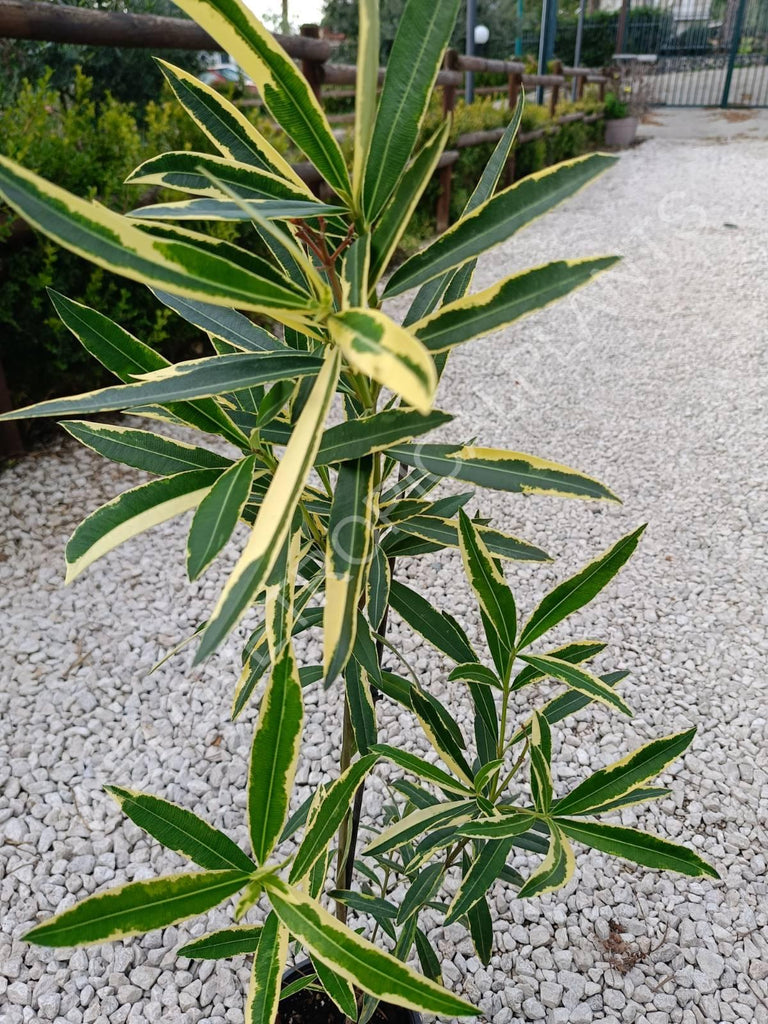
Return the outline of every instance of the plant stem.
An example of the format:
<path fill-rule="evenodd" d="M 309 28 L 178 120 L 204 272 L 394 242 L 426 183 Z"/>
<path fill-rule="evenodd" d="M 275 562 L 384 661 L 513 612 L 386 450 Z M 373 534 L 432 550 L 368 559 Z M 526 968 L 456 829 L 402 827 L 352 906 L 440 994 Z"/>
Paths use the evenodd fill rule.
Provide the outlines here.
<path fill-rule="evenodd" d="M 354 864 L 354 853 L 353 836 L 356 843 L 357 829 L 354 818 L 358 802 L 357 795 L 362 793 L 362 784 L 355 798 L 355 806 L 351 815 L 346 815 L 339 829 L 339 842 L 337 854 L 336 885 L 339 889 L 349 888 L 347 881 L 349 866 Z M 350 766 L 355 749 L 355 741 L 352 726 L 348 699 L 345 695 L 343 718 L 342 745 L 339 768 L 340 776 Z M 336 917 L 342 923 L 346 923 L 347 913 L 347 906 L 337 900 L 336 905 Z M 357 814 L 357 824 L 359 824 L 359 808 Z"/>

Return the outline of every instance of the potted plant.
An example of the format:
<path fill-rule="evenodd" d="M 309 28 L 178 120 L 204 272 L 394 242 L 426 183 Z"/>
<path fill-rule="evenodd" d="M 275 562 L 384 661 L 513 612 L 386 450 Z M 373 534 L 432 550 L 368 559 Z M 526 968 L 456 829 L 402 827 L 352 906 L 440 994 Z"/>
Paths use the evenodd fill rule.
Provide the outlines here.
<path fill-rule="evenodd" d="M 201 869 L 132 883 L 90 897 L 31 929 L 29 942 L 66 947 L 130 936 L 189 918 L 237 895 L 233 925 L 184 945 L 186 958 L 254 957 L 245 1019 L 266 1024 L 281 1015 L 281 998 L 306 998 L 281 1019 L 317 1021 L 319 1000 L 342 1020 L 403 1020 L 400 1008 L 450 1017 L 478 1014 L 478 1009 L 440 984 L 440 963 L 421 924 L 424 907 L 466 925 L 482 961 L 491 956 L 492 932 L 487 893 L 499 879 L 525 899 L 564 886 L 574 871 L 573 841 L 655 868 L 717 876 L 696 853 L 658 837 L 594 818 L 666 791 L 646 785 L 688 746 L 693 730 L 655 740 L 555 798 L 551 774 L 552 730 L 595 701 L 624 716 L 632 713 L 617 688 L 624 674 L 585 667 L 605 646 L 599 641 L 547 642 L 548 632 L 599 594 L 631 556 L 643 530 L 634 530 L 526 611 L 504 577 L 506 560 L 545 561 L 545 551 L 468 513 L 476 487 L 599 501 L 617 500 L 606 486 L 581 472 L 537 456 L 460 442 L 424 443 L 426 433 L 450 423 L 451 415 L 433 407 L 438 380 L 452 349 L 569 293 L 615 263 L 614 257 L 558 261 L 513 275 L 477 294 L 469 294 L 476 258 L 598 176 L 613 160 L 602 153 L 572 160 L 495 192 L 521 117 L 519 105 L 458 222 L 383 281 L 399 239 L 440 159 L 449 125 L 417 147 L 419 129 L 460 1 L 408 0 L 377 105 L 378 10 L 375 0 L 361 1 L 354 156 L 350 170 L 314 94 L 288 57 L 240 0 L 181 0 L 181 6 L 215 37 L 254 81 L 268 109 L 306 157 L 313 160 L 332 192 L 323 203 L 230 101 L 187 73 L 164 63 L 166 77 L 183 106 L 222 154 L 166 153 L 143 164 L 129 179 L 137 185 L 178 189 L 190 197 L 120 215 L 69 194 L 9 160 L 0 160 L 0 192 L 15 210 L 50 237 L 102 266 L 148 285 L 162 302 L 209 334 L 213 354 L 173 366 L 102 313 L 52 293 L 58 316 L 120 383 L 84 395 L 44 402 L 2 417 L 79 416 L 117 409 L 197 430 L 193 444 L 134 426 L 68 418 L 65 429 L 97 453 L 155 475 L 89 515 L 66 546 L 68 580 L 106 552 L 153 524 L 193 508 L 186 562 L 192 580 L 208 569 L 242 519 L 252 530 L 213 610 L 196 632 L 199 663 L 257 611 L 243 648 L 232 713 L 259 702 L 247 783 L 248 854 L 213 824 L 159 796 L 110 785 L 108 791 L 134 823 Z M 436 608 L 404 581 L 398 562 L 444 548 L 459 550 L 487 640 L 479 650 L 449 611 Z M 307 688 L 342 687 L 344 699 L 338 770 L 308 795 L 294 792 Z M 445 658 L 472 705 L 471 739 L 387 634 L 393 612 Z M 389 743 L 377 728 L 377 704 L 394 701 L 412 718 L 430 752 Z M 225 219 L 252 226 L 251 250 L 184 225 Z M 323 627 L 323 664 L 298 665 L 291 638 L 317 624 Z M 393 798 L 379 815 L 366 812 L 364 782 L 373 771 L 386 778 Z M 563 692 L 520 717 L 513 712 L 520 689 L 534 694 L 543 680 L 556 680 Z M 382 298 L 415 292 L 402 326 L 381 311 Z M 541 857 L 525 878 L 508 861 L 516 849 Z M 311 960 L 283 982 L 290 945 Z M 463 489 L 434 492 L 445 479 L 459 481 Z M 276 326 L 256 326 L 250 312 Z"/>
<path fill-rule="evenodd" d="M 628 148 L 632 145 L 635 139 L 639 118 L 632 110 L 632 96 L 630 86 L 624 86 L 625 99 L 621 99 L 616 92 L 610 92 L 606 94 L 604 106 L 605 130 L 605 144 L 610 147 L 623 149 Z"/>

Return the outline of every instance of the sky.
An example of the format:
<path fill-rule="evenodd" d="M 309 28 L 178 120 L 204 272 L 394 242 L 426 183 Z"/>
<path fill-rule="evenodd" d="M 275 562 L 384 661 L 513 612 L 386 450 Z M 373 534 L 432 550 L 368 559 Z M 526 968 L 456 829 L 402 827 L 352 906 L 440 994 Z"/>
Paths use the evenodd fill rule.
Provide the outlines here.
<path fill-rule="evenodd" d="M 289 16 L 291 23 L 299 25 L 303 23 L 314 22 L 319 22 L 323 5 L 322 0 L 289 0 Z M 248 6 L 260 17 L 267 15 L 279 15 L 281 10 L 281 0 L 245 0 Z"/>

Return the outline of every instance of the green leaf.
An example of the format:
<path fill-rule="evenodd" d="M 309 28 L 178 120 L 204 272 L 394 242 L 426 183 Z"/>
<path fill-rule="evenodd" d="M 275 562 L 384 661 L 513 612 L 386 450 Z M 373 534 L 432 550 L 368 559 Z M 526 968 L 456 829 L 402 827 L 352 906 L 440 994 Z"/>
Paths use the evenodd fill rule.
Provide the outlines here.
<path fill-rule="evenodd" d="M 196 958 L 214 960 L 227 959 L 233 956 L 254 953 L 258 948 L 263 926 L 243 925 L 209 933 L 179 949 L 177 955 L 181 957 Z"/>
<path fill-rule="evenodd" d="M 541 671 L 547 676 L 557 679 L 576 690 L 630 717 L 633 713 L 619 695 L 599 677 L 577 666 L 553 657 L 542 655 L 525 655 L 520 659 Z"/>
<path fill-rule="evenodd" d="M 443 54 L 455 22 L 460 0 L 442 0 L 441 4 L 426 0 L 408 0 L 399 20 L 389 59 L 366 164 L 363 191 L 363 208 L 370 222 L 374 220 L 387 202 L 410 158 L 424 118 Z"/>
<path fill-rule="evenodd" d="M 291 882 L 297 882 L 306 876 L 313 865 L 321 855 L 340 826 L 347 813 L 351 802 L 359 786 L 378 758 L 378 754 L 371 753 L 354 762 L 335 782 L 328 787 L 316 816 L 307 830 L 294 859 L 289 876 Z"/>
<path fill-rule="evenodd" d="M 479 532 L 462 508 L 459 512 L 459 528 L 461 552 L 466 574 L 478 601 L 483 610 L 492 623 L 502 643 L 508 652 L 513 652 L 515 648 L 516 626 L 516 608 L 513 595 L 492 557 Z"/>
<path fill-rule="evenodd" d="M 25 940 L 44 946 L 59 947 L 79 946 L 110 941 L 169 926 L 207 911 L 240 890 L 248 880 L 248 874 L 238 870 L 220 870 L 177 875 L 131 883 L 88 898 L 26 933 Z"/>
<path fill-rule="evenodd" d="M 322 987 L 341 1013 L 347 1018 L 354 1020 L 357 1016 L 357 1008 L 354 990 L 348 981 L 319 960 L 313 966 Z"/>
<path fill-rule="evenodd" d="M 269 897 L 276 912 L 286 927 L 310 952 L 315 960 L 320 960 L 355 986 L 379 999 L 425 1012 L 455 1016 L 478 1015 L 474 1007 L 412 971 L 393 956 L 374 946 L 340 923 L 317 903 L 274 877 L 269 882 Z"/>
<path fill-rule="evenodd" d="M 543 598 L 522 630 L 519 643 L 520 648 L 528 645 L 568 616 L 588 603 L 608 584 L 633 554 L 646 527 L 644 525 L 621 539 L 606 552 L 575 575 L 558 586 Z"/>
<path fill-rule="evenodd" d="M 389 389 L 424 415 L 431 411 L 437 384 L 436 372 L 431 356 L 417 339 L 380 310 L 351 308 L 330 316 L 327 323 L 331 339 L 340 349 L 351 366 Z"/>
<path fill-rule="evenodd" d="M 393 578 L 390 589 L 390 602 L 393 609 L 417 632 L 440 651 L 458 663 L 477 661 L 477 657 L 463 631 L 454 620 L 442 612 L 435 610 L 428 601 L 415 591 Z"/>
<path fill-rule="evenodd" d="M 569 814 L 579 816 L 583 814 L 591 816 L 601 815 L 630 805 L 661 799 L 669 795 L 671 791 L 665 788 L 655 787 L 637 787 L 620 797 L 597 805 L 582 812 L 569 812 Z"/>
<path fill-rule="evenodd" d="M 153 372 L 140 382 L 105 388 L 79 395 L 47 401 L 4 414 L 0 419 L 17 419 L 46 416 L 63 416 L 83 413 L 131 409 L 151 403 L 163 404 L 215 395 L 277 380 L 317 374 L 323 364 L 317 356 L 285 350 L 255 355 L 241 354 L 208 357 L 175 364 Z"/>
<path fill-rule="evenodd" d="M 545 717 L 534 711 L 531 724 L 530 765 L 530 778 L 533 800 L 536 810 L 545 815 L 549 812 L 553 795 L 553 786 L 550 763 L 551 759 L 551 733 Z"/>
<path fill-rule="evenodd" d="M 719 879 L 718 872 L 694 852 L 684 847 L 651 834 L 631 828 L 557 817 L 557 826 L 571 838 L 606 853 L 658 870 L 669 870 L 694 877 L 704 875 Z"/>
<path fill-rule="evenodd" d="M 474 662 L 458 664 L 451 672 L 448 677 L 449 681 L 458 680 L 456 679 L 473 682 L 498 689 L 501 689 L 501 683 L 498 677 L 490 668 Z"/>
<path fill-rule="evenodd" d="M 417 914 L 422 907 L 431 900 L 440 888 L 445 871 L 444 865 L 440 863 L 435 863 L 421 870 L 417 875 L 413 877 L 402 901 L 397 916 L 398 925 L 404 924 L 412 915 Z"/>
<path fill-rule="evenodd" d="M 352 180 L 355 200 L 360 201 L 365 167 L 375 120 L 377 99 L 380 44 L 379 0 L 361 0 L 358 6 L 358 36 L 356 76 L 353 162 Z"/>
<path fill-rule="evenodd" d="M 339 354 L 329 348 L 313 387 L 311 395 L 297 422 L 285 451 L 262 502 L 248 542 L 229 579 L 209 620 L 195 659 L 198 664 L 213 651 L 236 624 L 263 586 L 283 546 L 320 441 L 321 429 L 334 394 L 339 373 Z"/>
<path fill-rule="evenodd" d="M 373 287 L 386 269 L 436 168 L 449 134 L 451 122 L 447 119 L 426 142 L 401 177 L 390 200 L 372 231 L 371 238 L 371 258 L 370 283 Z"/>
<path fill-rule="evenodd" d="M 154 293 L 161 302 L 188 322 L 211 335 L 243 351 L 253 352 L 282 350 L 284 346 L 280 341 L 262 327 L 255 324 L 247 317 L 236 310 L 199 301 L 183 298 L 157 289 Z"/>
<path fill-rule="evenodd" d="M 214 828 L 194 813 L 158 797 L 114 786 L 105 786 L 106 790 L 116 801 L 124 813 L 140 828 L 151 835 L 164 846 L 187 857 L 199 866 L 211 870 L 235 870 L 248 873 L 255 871 L 255 866 L 248 856 L 225 834 Z"/>
<path fill-rule="evenodd" d="M 344 256 L 342 271 L 343 288 L 348 288 L 348 302 L 350 306 L 357 307 L 365 305 L 367 298 L 370 263 L 370 236 L 366 234 L 358 237 L 347 250 Z"/>
<path fill-rule="evenodd" d="M 64 247 L 101 267 L 133 280 L 187 297 L 267 313 L 293 309 L 301 310 L 300 321 L 312 308 L 306 297 L 301 297 L 290 282 L 280 286 L 227 259 L 190 242 L 153 236 L 125 217 L 91 201 L 74 195 L 5 158 L 0 156 L 0 193 L 12 208 L 31 225 Z"/>
<path fill-rule="evenodd" d="M 257 130 L 244 114 L 220 93 L 204 83 L 192 74 L 163 60 L 156 58 L 174 94 L 197 126 L 216 147 L 229 159 L 249 164 L 279 174 L 298 185 L 303 183 L 287 161 Z"/>
<path fill-rule="evenodd" d="M 440 768 L 409 752 L 384 744 L 377 744 L 371 747 L 372 752 L 386 758 L 405 770 L 449 792 L 461 794 L 467 797 L 472 796 L 472 790 Z"/>
<path fill-rule="evenodd" d="M 364 851 L 367 856 L 376 856 L 399 848 L 426 832 L 431 834 L 439 825 L 462 824 L 469 818 L 476 809 L 473 801 L 462 800 L 445 802 L 428 807 L 415 810 L 386 828 L 371 841 Z"/>
<path fill-rule="evenodd" d="M 78 526 L 66 545 L 67 583 L 73 580 L 96 560 L 119 545 L 151 527 L 189 510 L 199 504 L 222 473 L 219 469 L 195 470 L 151 481 L 125 492 L 93 512 Z"/>
<path fill-rule="evenodd" d="M 618 799 L 659 774 L 687 748 L 693 739 L 696 729 L 691 729 L 649 742 L 624 758 L 594 773 L 554 805 L 553 812 L 559 816 L 585 813 L 601 805 Z"/>
<path fill-rule="evenodd" d="M 457 835 L 478 839 L 498 840 L 516 837 L 523 834 L 531 828 L 534 820 L 530 812 L 512 812 L 496 818 L 481 819 L 467 823 L 456 830 Z"/>
<path fill-rule="evenodd" d="M 619 257 L 609 257 L 555 262 L 515 274 L 482 291 L 444 305 L 432 315 L 413 324 L 411 328 L 430 352 L 445 352 L 476 337 L 485 336 L 543 308 L 582 286 L 617 262 Z"/>
<path fill-rule="evenodd" d="M 475 208 L 424 249 L 415 254 L 397 269 L 390 279 L 384 293 L 386 297 L 394 296 L 426 282 L 449 270 L 459 267 L 509 238 L 514 233 L 579 190 L 614 163 L 616 158 L 603 154 L 595 153 L 569 160 L 527 176 Z"/>
<path fill-rule="evenodd" d="M 550 725 L 552 725 L 577 712 L 592 702 L 593 698 L 587 694 L 572 690 L 568 690 L 547 703 L 541 710 Z M 629 671 L 620 671 L 601 675 L 600 679 L 607 687 L 613 687 L 629 675 Z M 510 741 L 510 746 L 519 742 L 530 734 L 530 722 L 519 729 Z"/>
<path fill-rule="evenodd" d="M 199 469 L 225 469 L 232 464 L 231 460 L 212 451 L 146 431 L 117 425 L 82 421 L 68 421 L 61 424 L 67 432 L 87 447 L 106 458 L 156 475 L 169 475 Z"/>
<path fill-rule="evenodd" d="M 414 410 L 397 408 L 387 410 L 354 420 L 350 420 L 329 428 L 324 432 L 316 459 L 315 465 L 325 465 L 352 460 L 383 450 L 394 444 L 398 444 L 430 431 L 449 422 L 453 417 L 441 411 L 433 410 L 425 415 Z"/>
<path fill-rule="evenodd" d="M 515 111 L 502 136 L 485 166 L 478 182 L 462 213 L 463 217 L 488 200 L 494 192 L 509 158 L 520 124 L 525 103 L 525 90 L 520 90 Z M 437 307 L 444 292 L 448 302 L 463 297 L 469 288 L 477 260 L 472 260 L 461 267 L 458 271 L 445 273 L 422 286 L 410 307 L 404 321 L 408 325 L 425 316 Z"/>
<path fill-rule="evenodd" d="M 490 911 L 486 898 L 480 898 L 466 914 L 473 943 L 479 959 L 485 966 L 489 964 L 493 949 L 493 929 Z"/>
<path fill-rule="evenodd" d="M 194 221 L 252 221 L 257 215 L 268 220 L 307 219 L 342 212 L 342 207 L 300 200 L 239 200 L 208 198 L 195 198 L 187 200 L 150 205 L 130 210 L 128 217 L 145 221 L 151 220 Z"/>
<path fill-rule="evenodd" d="M 236 194 L 243 199 L 297 201 L 302 204 L 315 205 L 315 197 L 305 183 L 295 184 L 276 174 L 230 158 L 186 150 L 168 152 L 148 159 L 132 172 L 126 180 L 126 184 L 139 184 L 171 189 L 213 198 L 221 198 L 222 192 L 211 182 L 211 175 L 223 182 Z"/>
<path fill-rule="evenodd" d="M 300 681 L 290 644 L 274 666 L 262 703 L 258 723 L 252 745 L 248 789 L 248 813 L 251 841 L 257 862 L 262 865 L 271 853 L 282 831 L 286 819 L 298 757 L 303 723 L 303 705 Z"/>
<path fill-rule="evenodd" d="M 328 526 L 326 552 L 325 612 L 323 621 L 325 686 L 330 685 L 345 666 L 351 654 L 356 630 L 358 607 L 361 597 L 373 533 L 375 506 L 373 499 L 374 461 L 371 456 L 352 462 L 342 462 L 339 467 Z"/>
<path fill-rule="evenodd" d="M 391 572 L 388 559 L 380 545 L 375 544 L 369 566 L 366 588 L 366 608 L 373 630 L 379 630 L 389 603 L 389 597 L 391 578 Z"/>
<path fill-rule="evenodd" d="M 512 847 L 510 840 L 487 841 L 464 877 L 451 903 L 444 922 L 446 926 L 466 915 L 477 902 L 484 897 L 486 892 L 498 878 Z"/>
<path fill-rule="evenodd" d="M 548 853 L 537 871 L 530 875 L 518 892 L 518 898 L 527 898 L 558 890 L 569 882 L 573 874 L 575 863 L 572 847 L 559 824 L 549 820 L 548 825 L 551 837 Z"/>
<path fill-rule="evenodd" d="M 605 649 L 606 644 L 598 641 L 585 640 L 571 642 L 546 652 L 547 655 L 575 664 L 581 663 L 590 659 Z M 545 674 L 528 665 L 516 677 L 512 687 L 512 691 L 520 689 L 544 677 Z"/>
<path fill-rule="evenodd" d="M 369 678 L 367 672 L 352 658 L 346 666 L 344 675 L 347 704 L 358 753 L 365 755 L 377 740 L 377 725 L 375 705 Z"/>
<path fill-rule="evenodd" d="M 344 158 L 323 111 L 306 80 L 298 71 L 290 58 L 257 18 L 238 0 L 180 0 L 178 6 L 214 37 L 223 51 L 230 54 L 246 75 L 253 80 L 266 107 L 285 132 L 308 157 L 335 191 L 349 197 L 350 185 Z"/>
<path fill-rule="evenodd" d="M 89 353 L 125 383 L 132 383 L 134 376 L 171 366 L 168 361 L 104 315 L 49 289 L 49 295 L 59 317 Z M 172 415 L 184 422 L 201 430 L 222 435 L 237 446 L 247 444 L 247 439 L 211 397 L 192 402 L 169 403 L 164 408 Z"/>
<path fill-rule="evenodd" d="M 370 894 L 349 890 L 334 889 L 329 893 L 329 897 L 355 911 L 360 914 L 370 915 L 379 925 L 386 934 L 395 940 L 396 934 L 392 923 L 397 915 L 397 907 L 387 900 Z"/>
<path fill-rule="evenodd" d="M 440 983 L 441 979 L 441 972 L 440 963 L 429 940 L 425 934 L 421 929 L 417 928 L 415 934 L 415 941 L 420 964 L 423 972 L 427 977 L 436 982 Z"/>
<path fill-rule="evenodd" d="M 431 514 L 411 516 L 403 521 L 397 520 L 395 533 L 391 535 L 396 539 L 404 533 L 438 543 L 442 547 L 459 547 L 459 529 L 455 522 Z M 516 537 L 485 527 L 475 526 L 484 544 L 492 554 L 503 558 L 521 561 L 547 561 L 551 558 L 542 550 Z"/>
<path fill-rule="evenodd" d="M 466 745 L 458 726 L 436 699 L 431 697 L 414 684 L 411 688 L 411 704 L 426 736 L 433 748 L 454 773 L 467 785 L 474 787 L 472 771 L 462 752 Z"/>
<path fill-rule="evenodd" d="M 256 456 L 250 456 L 237 462 L 222 474 L 200 503 L 193 519 L 187 541 L 187 569 L 190 580 L 195 580 L 215 558 L 229 540 L 250 494 Z"/>
<path fill-rule="evenodd" d="M 265 920 L 252 968 L 251 981 L 245 1007 L 245 1024 L 271 1024 L 275 1021 L 281 996 L 282 975 L 286 962 L 289 939 L 289 931 L 272 911 Z"/>
<path fill-rule="evenodd" d="M 474 483 L 482 487 L 518 493 L 556 495 L 575 498 L 617 501 L 615 495 L 597 481 L 565 466 L 527 454 L 474 446 L 417 444 L 390 447 L 388 454 L 397 461 L 437 476 L 448 476 Z"/>

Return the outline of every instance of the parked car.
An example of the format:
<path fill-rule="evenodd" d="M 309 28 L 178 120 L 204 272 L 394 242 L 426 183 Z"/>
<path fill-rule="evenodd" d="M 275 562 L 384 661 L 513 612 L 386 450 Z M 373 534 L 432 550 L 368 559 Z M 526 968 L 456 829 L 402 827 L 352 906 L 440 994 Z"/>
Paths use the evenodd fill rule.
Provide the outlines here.
<path fill-rule="evenodd" d="M 244 75 L 241 69 L 235 63 L 217 63 L 208 67 L 198 75 L 199 79 L 206 84 L 216 88 L 220 88 L 230 85 L 235 85 L 245 90 L 256 89 L 253 81 Z"/>

